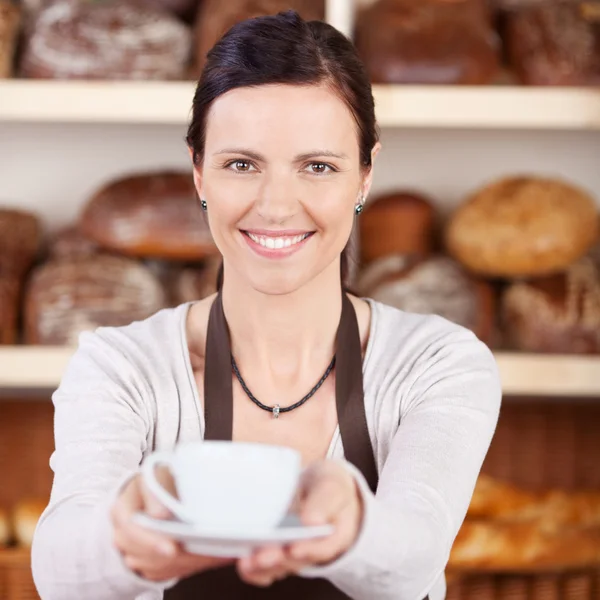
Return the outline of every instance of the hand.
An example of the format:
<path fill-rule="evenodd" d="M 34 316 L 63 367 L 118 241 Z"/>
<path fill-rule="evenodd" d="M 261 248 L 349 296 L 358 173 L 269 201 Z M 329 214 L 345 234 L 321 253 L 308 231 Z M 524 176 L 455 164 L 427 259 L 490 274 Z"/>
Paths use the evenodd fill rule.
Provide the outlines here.
<path fill-rule="evenodd" d="M 325 538 L 297 542 L 285 547 L 270 547 L 257 550 L 251 556 L 241 559 L 237 565 L 239 575 L 245 582 L 260 586 L 266 586 L 289 575 L 296 574 L 306 567 L 327 564 L 342 556 L 355 542 L 361 527 L 363 515 L 363 508 L 359 489 L 352 475 L 338 462 L 326 460 L 314 465 L 305 471 L 301 480 L 295 507 L 303 523 L 307 525 L 332 524 L 335 532 Z"/>
<path fill-rule="evenodd" d="M 124 488 L 112 507 L 111 518 L 114 530 L 114 543 L 122 555 L 127 567 L 149 581 L 164 581 L 174 578 L 184 578 L 192 574 L 231 563 L 235 560 L 194 555 L 186 552 L 180 544 L 170 538 L 148 530 L 134 523 L 132 518 L 135 513 L 141 511 L 154 518 L 165 519 L 171 517 L 170 513 L 147 489 L 143 482 L 141 475 L 136 475 Z M 174 487 L 172 478 L 166 470 L 158 469 L 157 477 L 162 484 L 173 493 Z"/>

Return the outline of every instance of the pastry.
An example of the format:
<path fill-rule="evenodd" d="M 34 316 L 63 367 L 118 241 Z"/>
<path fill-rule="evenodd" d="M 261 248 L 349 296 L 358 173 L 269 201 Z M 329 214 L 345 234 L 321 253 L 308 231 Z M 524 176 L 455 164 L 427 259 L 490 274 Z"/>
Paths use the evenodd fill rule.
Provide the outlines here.
<path fill-rule="evenodd" d="M 515 282 L 506 289 L 501 302 L 502 322 L 507 343 L 515 349 L 532 352 L 549 353 L 574 353 L 583 354 L 600 353 L 600 271 L 591 258 L 586 257 L 568 267 L 565 273 L 529 281 Z"/>
<path fill-rule="evenodd" d="M 523 83 L 533 85 L 600 85 L 600 2 L 591 0 L 576 2 L 538 2 L 530 6 L 523 6 L 506 14 L 505 41 L 510 65 Z"/>
<path fill-rule="evenodd" d="M 430 200 L 419 194 L 407 192 L 398 192 L 381 196 L 368 203 L 359 219 L 360 235 L 361 264 L 365 265 L 376 259 L 392 254 L 428 255 L 433 252 L 434 238 L 435 210 Z"/>
<path fill-rule="evenodd" d="M 46 507 L 47 502 L 37 498 L 33 498 L 20 501 L 15 507 L 12 514 L 13 527 L 15 540 L 19 546 L 27 548 L 31 547 L 36 526 L 42 514 Z"/>
<path fill-rule="evenodd" d="M 13 63 L 21 19 L 20 10 L 11 0 L 0 0 L 0 79 L 11 77 L 13 70 Z"/>
<path fill-rule="evenodd" d="M 598 234 L 597 208 L 592 197 L 584 191 L 571 184 L 559 180 L 524 176 L 506 178 L 494 182 L 477 191 L 450 217 L 445 234 L 447 247 L 450 254 L 473 272 L 490 277 L 534 277 L 560 271 L 582 256 L 591 248 Z"/>
<path fill-rule="evenodd" d="M 246 19 L 267 15 L 273 15 L 289 9 L 295 10 L 306 20 L 323 20 L 325 16 L 325 0 L 226 0 L 204 0 L 198 12 L 195 28 L 195 66 L 194 73 L 195 77 L 199 76 L 205 62 L 207 53 L 232 26 Z"/>
<path fill-rule="evenodd" d="M 357 15 L 356 46 L 373 83 L 408 84 L 482 84 L 491 82 L 498 72 L 499 60 L 499 41 L 491 25 L 485 3 L 481 0 L 392 0 L 379 0 Z"/>
<path fill-rule="evenodd" d="M 33 272 L 26 291 L 25 308 L 25 329 L 26 341 L 31 344 L 76 345 L 81 332 L 95 329 L 100 326 L 120 326 L 149 317 L 168 305 L 165 292 L 159 280 L 146 267 L 135 260 L 123 257 L 99 254 L 91 257 L 55 260 L 42 265 Z"/>
<path fill-rule="evenodd" d="M 104 2 L 79 2 L 75 0 L 56 0 L 41 9 L 26 40 L 20 68 L 22 76 L 34 78 L 75 79 L 117 79 L 152 80 L 183 79 L 188 65 L 191 49 L 191 32 L 185 24 L 162 10 L 129 2 L 108 1 Z"/>
<path fill-rule="evenodd" d="M 109 183 L 95 194 L 86 205 L 80 219 L 80 228 L 83 234 L 103 247 L 129 256 L 187 261 L 201 260 L 217 251 L 212 239 L 206 218 L 199 205 L 191 173 L 159 172 L 155 173 L 131 175 Z"/>
<path fill-rule="evenodd" d="M 482 340 L 488 343 L 492 340 L 494 322 L 494 293 L 489 284 L 475 279 L 469 275 L 453 260 L 444 256 L 435 256 L 427 259 L 411 258 L 401 255 L 390 255 L 375 261 L 363 270 L 358 279 L 356 288 L 359 294 L 408 312 L 439 315 L 470 329 Z"/>

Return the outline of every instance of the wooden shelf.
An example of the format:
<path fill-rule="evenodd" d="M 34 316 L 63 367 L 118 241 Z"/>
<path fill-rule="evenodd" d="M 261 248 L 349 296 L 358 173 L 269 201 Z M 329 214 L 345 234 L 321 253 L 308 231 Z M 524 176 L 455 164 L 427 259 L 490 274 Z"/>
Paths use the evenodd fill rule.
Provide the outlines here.
<path fill-rule="evenodd" d="M 374 86 L 379 125 L 385 127 L 512 129 L 551 129 L 600 130 L 600 89 L 588 88 L 541 88 L 506 86 Z M 0 122 L 115 123 L 180 125 L 188 123 L 195 86 L 194 82 L 106 82 L 25 80 L 14 79 L 0 81 Z"/>
<path fill-rule="evenodd" d="M 499 366 L 505 395 L 518 396 L 578 397 L 600 398 L 600 356 L 548 355 L 505 353 L 497 353 L 496 358 Z M 57 387 L 71 355 L 74 349 L 59 347 L 33 346 L 0 346 L 0 389 L 5 391 L 32 390 L 52 390 Z"/>

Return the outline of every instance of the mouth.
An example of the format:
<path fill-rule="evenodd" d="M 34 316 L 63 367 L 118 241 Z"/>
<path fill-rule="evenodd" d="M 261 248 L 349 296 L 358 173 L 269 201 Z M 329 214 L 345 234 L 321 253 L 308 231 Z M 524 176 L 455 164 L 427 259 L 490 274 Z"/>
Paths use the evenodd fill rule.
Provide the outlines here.
<path fill-rule="evenodd" d="M 289 231 L 256 231 L 240 230 L 252 250 L 259 255 L 266 258 L 283 258 L 295 253 L 305 246 L 308 240 L 313 236 L 315 232 Z"/>
<path fill-rule="evenodd" d="M 242 230 L 242 233 L 252 241 L 264 248 L 270 250 L 277 250 L 291 247 L 300 244 L 314 234 L 313 232 L 298 233 L 294 235 L 283 233 L 260 234 Z"/>

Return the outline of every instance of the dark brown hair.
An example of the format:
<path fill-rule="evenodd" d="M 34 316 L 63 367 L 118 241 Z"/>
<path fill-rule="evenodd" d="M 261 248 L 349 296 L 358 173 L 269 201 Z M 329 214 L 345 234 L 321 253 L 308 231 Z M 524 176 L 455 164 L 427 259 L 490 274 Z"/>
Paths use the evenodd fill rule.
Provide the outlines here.
<path fill-rule="evenodd" d="M 192 116 L 186 140 L 193 153 L 194 164 L 199 165 L 203 159 L 207 116 L 210 108 L 215 99 L 233 89 L 244 87 L 272 84 L 311 85 L 324 83 L 330 85 L 349 107 L 358 125 L 361 166 L 371 168 L 371 152 L 378 139 L 372 91 L 368 77 L 352 43 L 341 33 L 331 25 L 318 21 L 305 21 L 294 11 L 286 11 L 273 16 L 264 16 L 243 21 L 232 27 L 208 53 L 206 63 L 197 86 L 193 102 Z M 341 254 L 341 276 L 343 285 L 347 282 L 349 266 L 349 243 Z M 219 290 L 222 284 L 222 267 L 218 279 Z"/>

